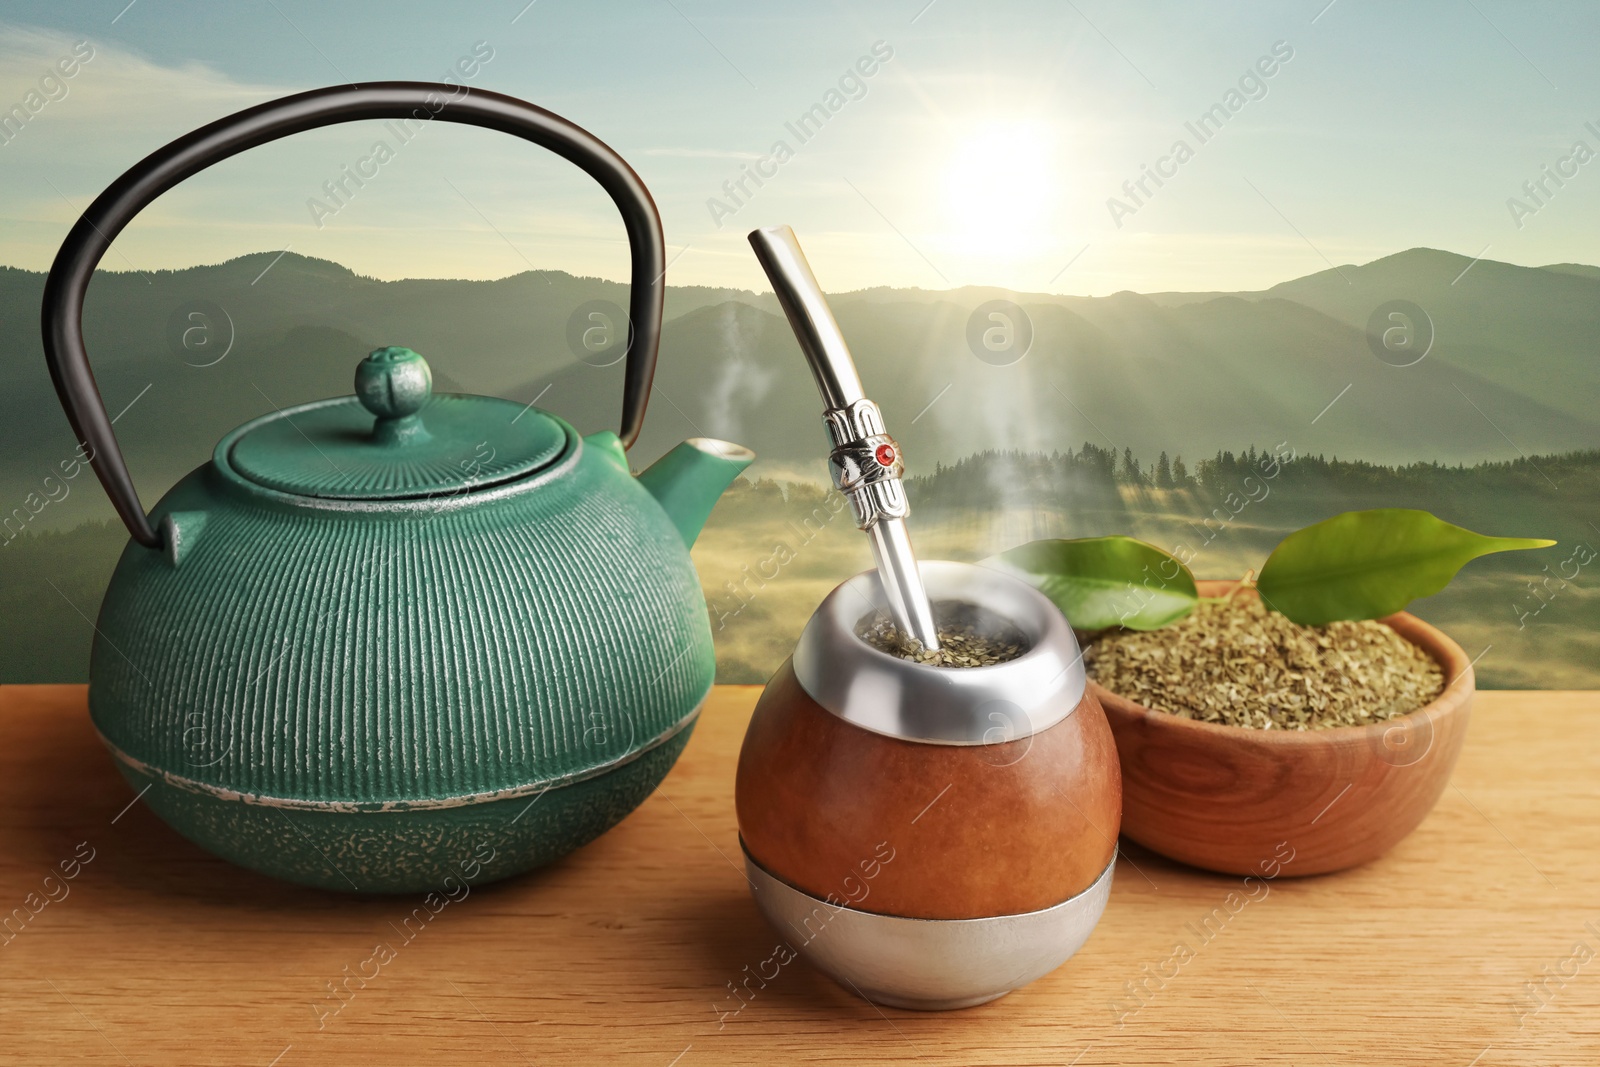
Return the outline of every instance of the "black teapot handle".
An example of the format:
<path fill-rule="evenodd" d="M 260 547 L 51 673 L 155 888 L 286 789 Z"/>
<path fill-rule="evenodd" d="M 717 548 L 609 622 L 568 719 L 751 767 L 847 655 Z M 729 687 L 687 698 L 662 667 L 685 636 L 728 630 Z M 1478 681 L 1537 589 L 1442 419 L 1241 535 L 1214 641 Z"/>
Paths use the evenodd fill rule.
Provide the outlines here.
<path fill-rule="evenodd" d="M 542 108 L 506 95 L 427 82 L 380 82 L 313 90 L 252 107 L 202 127 L 155 151 L 118 178 L 90 205 L 66 237 L 47 278 L 42 305 L 43 345 L 52 380 L 78 440 L 90 448 L 93 468 L 133 538 L 147 547 L 161 548 L 161 540 L 139 500 L 94 379 L 83 340 L 81 319 L 85 293 L 94 270 L 114 239 L 139 212 L 167 190 L 209 166 L 251 148 L 296 133 L 348 121 L 415 117 L 474 125 L 518 136 L 548 149 L 579 166 L 601 184 L 619 208 L 627 229 L 631 253 L 630 321 L 620 437 L 626 448 L 637 438 L 646 409 L 657 358 L 664 294 L 664 242 L 657 208 L 640 178 L 611 148 L 580 127 Z"/>

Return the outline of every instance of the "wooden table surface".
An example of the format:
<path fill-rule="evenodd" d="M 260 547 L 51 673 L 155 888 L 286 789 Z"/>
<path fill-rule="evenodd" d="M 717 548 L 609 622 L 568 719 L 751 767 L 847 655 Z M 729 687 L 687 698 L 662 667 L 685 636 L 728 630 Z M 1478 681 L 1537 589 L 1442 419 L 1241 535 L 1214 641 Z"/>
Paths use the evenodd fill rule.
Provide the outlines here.
<path fill-rule="evenodd" d="M 0 1062 L 132 1064 L 635 1064 L 662 1067 L 725 1063 L 1126 1064 L 1600 1064 L 1600 693 L 1481 693 L 1454 784 L 1421 828 L 1381 861 L 1344 874 L 1279 882 L 1238 912 L 1169 979 L 1153 980 L 1141 1006 L 1125 988 L 1164 966 L 1176 946 L 1238 886 L 1238 880 L 1186 869 L 1127 844 L 1106 914 L 1086 947 L 1055 974 L 988 1006 L 937 1015 L 875 1008 L 794 962 L 743 1003 L 729 989 L 770 956 L 778 939 L 755 911 L 741 872 L 732 799 L 735 758 L 757 687 L 719 687 L 682 759 L 663 786 L 615 831 L 546 871 L 471 891 L 404 944 L 395 929 L 417 900 L 340 896 L 283 885 L 212 859 L 160 823 L 116 774 L 90 729 L 81 687 L 0 688 L 0 916 L 13 915 L 0 943 Z M 328 988 L 363 967 L 374 976 L 341 1001 Z M 369 963 L 379 943 L 400 944 L 380 967 Z"/>

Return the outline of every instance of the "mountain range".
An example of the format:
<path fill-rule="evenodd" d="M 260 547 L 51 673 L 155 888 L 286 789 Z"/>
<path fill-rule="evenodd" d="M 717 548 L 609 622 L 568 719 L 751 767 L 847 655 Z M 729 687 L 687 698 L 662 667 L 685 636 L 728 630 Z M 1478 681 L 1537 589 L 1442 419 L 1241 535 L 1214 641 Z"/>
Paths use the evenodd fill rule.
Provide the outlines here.
<path fill-rule="evenodd" d="M 1053 450 L 1082 445 L 1200 457 L 1252 443 L 1382 463 L 1471 462 L 1600 446 L 1600 268 L 1572 263 L 1533 268 L 1416 248 L 1362 265 L 1344 265 L 1254 292 L 1122 293 L 1096 298 L 970 289 L 868 289 L 829 297 L 865 381 L 916 471 L 987 449 Z M 85 331 L 96 374 L 146 504 L 206 457 L 226 430 L 272 409 L 350 391 L 353 366 L 370 348 L 399 343 L 423 352 L 435 371 L 436 389 L 498 394 L 553 410 L 587 431 L 616 425 L 623 368 L 587 364 L 569 347 L 570 319 L 591 301 L 627 306 L 625 284 L 537 270 L 494 281 L 370 279 L 329 261 L 264 252 L 178 271 L 98 273 L 85 306 Z M 649 419 L 633 454 L 639 467 L 688 435 L 724 437 L 754 447 L 766 473 L 820 478 L 825 446 L 814 385 L 771 293 L 672 286 Z M 43 365 L 38 319 L 43 274 L 0 267 L 0 511 L 11 513 L 75 448 Z M 998 299 L 1019 306 L 1031 326 L 1032 344 L 1020 359 L 974 355 L 969 322 L 981 305 Z M 1405 328 L 1433 341 L 1420 361 L 1376 355 L 1367 334 L 1374 313 L 1395 301 L 1410 302 Z M 37 519 L 43 527 L 110 515 L 99 489 L 86 480 Z M 186 349 L 176 341 L 196 307 L 208 310 L 209 348 Z"/>

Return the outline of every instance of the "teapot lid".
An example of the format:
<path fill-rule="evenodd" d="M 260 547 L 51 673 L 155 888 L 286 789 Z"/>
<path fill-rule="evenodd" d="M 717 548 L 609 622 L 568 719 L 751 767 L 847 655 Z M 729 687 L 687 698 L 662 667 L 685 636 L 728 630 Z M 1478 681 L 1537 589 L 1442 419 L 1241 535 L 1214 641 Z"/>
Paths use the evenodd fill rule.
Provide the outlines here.
<path fill-rule="evenodd" d="M 284 410 L 258 420 L 240 431 L 228 455 L 229 464 L 244 478 L 268 488 L 297 495 L 349 500 L 387 500 L 444 496 L 503 483 L 549 466 L 564 453 L 568 437 L 562 423 L 536 409 L 499 398 L 454 394 L 432 395 L 432 374 L 424 358 L 406 347 L 387 347 L 374 350 L 356 367 L 355 395 Z"/>

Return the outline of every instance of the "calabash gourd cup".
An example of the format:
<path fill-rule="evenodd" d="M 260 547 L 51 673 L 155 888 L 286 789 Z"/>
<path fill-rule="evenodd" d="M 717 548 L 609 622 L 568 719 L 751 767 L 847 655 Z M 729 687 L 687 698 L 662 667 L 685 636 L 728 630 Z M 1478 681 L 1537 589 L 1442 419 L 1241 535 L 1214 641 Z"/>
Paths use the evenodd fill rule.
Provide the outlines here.
<path fill-rule="evenodd" d="M 1054 604 L 1011 575 L 967 564 L 927 561 L 919 567 L 930 598 L 967 603 L 1023 632 L 1028 648 L 1018 659 L 986 667 L 951 669 L 910 662 L 875 649 L 855 634 L 859 620 L 888 608 L 876 571 L 858 575 L 834 590 L 810 619 L 791 659 L 778 670 L 760 698 L 741 751 L 736 786 L 739 828 L 757 906 L 790 945 L 847 989 L 875 1002 L 917 1009 L 961 1008 L 992 1000 L 1055 969 L 1085 943 L 1109 897 L 1120 816 L 1120 777 L 1111 732 L 1086 679 L 1074 634 Z"/>
<path fill-rule="evenodd" d="M 248 109 L 181 138 L 134 166 L 93 203 L 69 234 L 46 282 L 43 318 L 49 368 L 76 434 L 92 448 L 94 468 L 132 535 L 105 593 L 90 664 L 90 714 L 120 771 L 156 813 L 193 841 L 233 861 L 289 880 L 340 890 L 407 892 L 503 877 L 554 860 L 614 825 L 654 789 L 684 746 L 715 672 L 709 621 L 688 548 L 724 487 L 753 457 L 745 448 L 707 440 L 686 442 L 635 478 L 623 450 L 638 436 L 653 373 L 661 322 L 664 264 L 659 216 L 639 177 L 601 141 L 557 116 L 512 97 L 433 84 L 396 82 L 313 91 Z M 561 418 L 505 399 L 432 394 L 428 365 L 408 348 L 380 348 L 359 365 L 354 395 L 277 411 L 233 431 L 146 516 L 132 485 L 90 370 L 80 325 L 85 288 L 112 239 L 160 193 L 216 161 L 288 134 L 348 120 L 404 118 L 415 113 L 510 133 L 562 154 L 600 181 L 622 212 L 632 247 L 631 323 L 621 432 L 581 436 Z"/>

